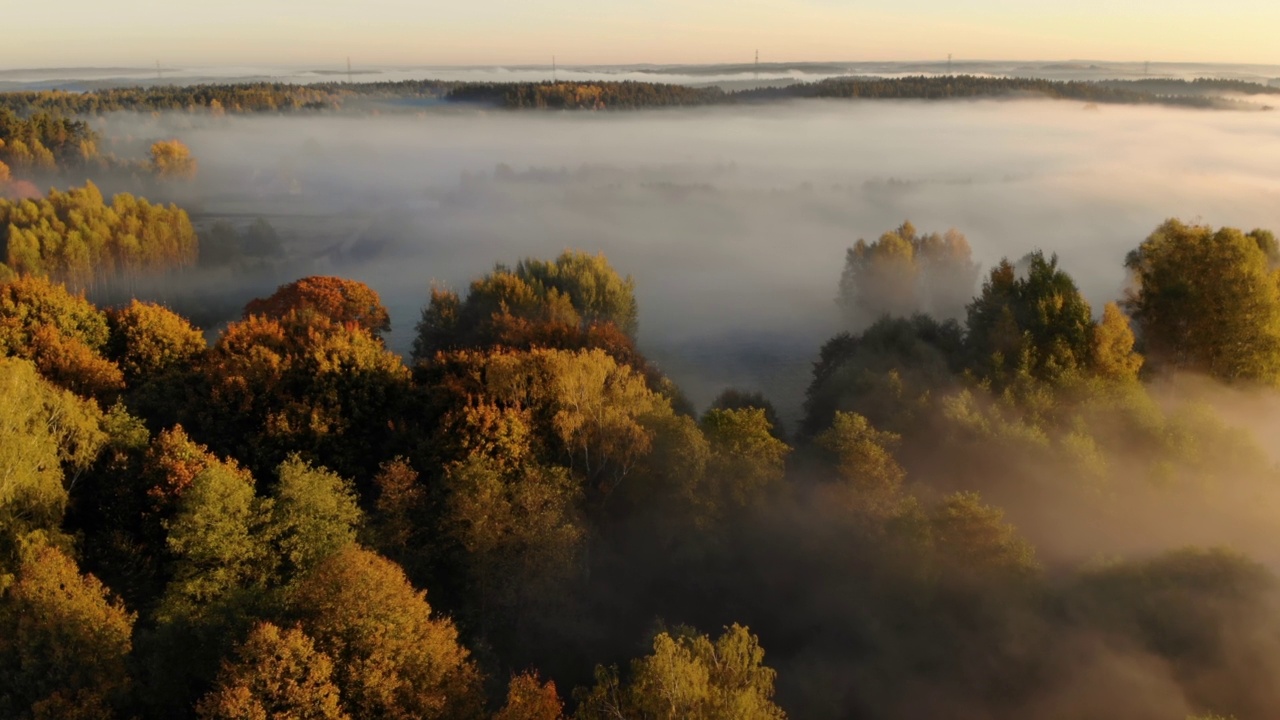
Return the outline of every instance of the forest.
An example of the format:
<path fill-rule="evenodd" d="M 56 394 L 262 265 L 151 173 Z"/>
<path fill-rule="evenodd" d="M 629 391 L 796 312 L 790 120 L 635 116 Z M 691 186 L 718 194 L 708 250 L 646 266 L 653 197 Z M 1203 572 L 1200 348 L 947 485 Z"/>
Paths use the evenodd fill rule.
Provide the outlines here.
<path fill-rule="evenodd" d="M 196 157 L 182 139 L 247 119 L 226 116 L 418 110 L 425 104 L 520 110 L 622 110 L 758 103 L 795 98 L 932 99 L 1038 96 L 1084 102 L 1238 108 L 1219 95 L 1278 92 L 1236 81 L 1065 83 L 995 78 L 840 79 L 744 92 L 634 82 L 257 84 L 0 94 L 0 717 L 20 720 L 461 718 L 478 720 L 1001 719 L 1271 720 L 1280 710 L 1280 583 L 1275 527 L 1280 498 L 1275 412 L 1280 376 L 1280 246 L 1271 230 L 1168 219 L 1129 238 L 1113 269 L 1126 280 L 1106 301 L 1092 303 L 1046 241 L 985 266 L 962 229 L 899 224 L 872 238 L 841 242 L 822 290 L 839 330 L 799 350 L 812 360 L 794 397 L 722 383 L 705 403 L 641 344 L 668 329 L 640 303 L 645 284 L 665 281 L 592 249 L 487 257 L 455 288 L 418 256 L 389 256 L 413 278 L 412 337 L 398 354 L 388 339 L 405 311 L 353 275 L 299 271 L 223 311 L 248 284 L 333 257 L 354 267 L 360 249 L 305 247 L 255 211 L 312 197 L 272 178 L 271 158 L 203 187 L 231 210 L 208 210 L 199 182 L 229 146 Z M 509 197 L 531 226 L 577 202 L 609 208 L 656 198 L 667 216 L 704 201 L 712 214 L 772 213 L 774 195 L 816 214 L 818 192 L 849 203 L 857 186 L 734 188 L 730 179 L 751 172 L 722 157 L 683 175 L 673 166 L 508 165 L 443 186 L 434 214 Z M 343 146 L 281 125 L 301 149 L 286 170 L 326 161 L 350 174 L 315 196 L 324 225 L 367 204 L 372 215 L 398 211 L 386 187 L 361 195 L 355 155 L 419 195 L 374 145 Z M 709 288 L 744 282 L 727 261 L 707 262 L 673 233 L 667 265 L 686 263 Z M 148 294 L 149 281 L 217 288 L 180 311 Z M 751 290 L 797 325 L 808 322 L 773 285 Z M 575 216 L 601 238 L 642 215 Z M 903 165 L 904 181 L 865 179 L 873 187 L 942 182 Z M 726 299 L 726 322 L 764 322 Z M 449 162 L 447 153 L 409 152 L 405 162 Z M 123 134 L 113 113 L 138 120 Z"/>
<path fill-rule="evenodd" d="M 484 268 L 463 291 L 425 285 L 412 353 L 405 359 L 385 347 L 391 314 L 368 285 L 334 276 L 305 276 L 245 305 L 242 317 L 211 336 L 165 306 L 138 300 L 99 308 L 65 283 L 105 269 L 191 264 L 201 251 L 183 211 L 119 195 L 109 205 L 94 185 L 3 207 L 9 258 L 0 296 L 0 715 L 16 718 L 490 718 L 497 720 L 737 718 L 1271 718 L 1280 706 L 1280 580 L 1271 569 L 1280 472 L 1260 432 L 1232 423 L 1216 401 L 1234 392 L 1266 396 L 1280 384 L 1280 246 L 1271 232 L 1165 221 L 1127 255 L 1128 293 L 1093 308 L 1050 251 L 1007 259 L 983 272 L 963 232 L 920 232 L 910 222 L 848 248 L 835 296 L 845 329 L 815 351 L 802 422 L 785 428 L 769 397 L 732 387 L 701 409 L 639 351 L 636 281 L 601 255 L 575 251 Z"/>
<path fill-rule="evenodd" d="M 1200 79 L 1195 81 L 1155 80 L 1062 81 L 1027 78 L 949 75 L 890 78 L 841 78 L 727 92 L 715 86 L 691 87 L 659 82 L 622 81 L 485 83 L 424 80 L 364 83 L 325 82 L 306 85 L 263 83 L 112 88 L 75 92 L 53 90 L 0 93 L 0 109 L 26 118 L 44 113 L 52 117 L 92 117 L 114 112 L 208 111 L 215 114 L 419 110 L 422 102 L 441 104 L 479 104 L 515 110 L 627 110 L 785 101 L 800 98 L 887 99 L 940 99 L 1032 96 L 1097 103 L 1148 104 L 1206 108 L 1255 109 L 1259 107 L 1229 99 L 1228 94 L 1280 95 L 1280 88 L 1242 81 Z M 0 139 L 6 121 L 0 116 Z"/>

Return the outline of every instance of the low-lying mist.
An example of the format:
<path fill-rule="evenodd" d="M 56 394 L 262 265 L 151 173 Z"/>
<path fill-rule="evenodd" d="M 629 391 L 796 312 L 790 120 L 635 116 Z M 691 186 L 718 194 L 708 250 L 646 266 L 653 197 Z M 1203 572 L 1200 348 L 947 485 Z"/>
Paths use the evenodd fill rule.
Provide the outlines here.
<path fill-rule="evenodd" d="M 381 293 L 393 314 L 392 347 L 406 352 L 416 318 L 432 283 L 457 289 L 493 263 L 575 248 L 602 253 L 636 280 L 641 310 L 641 345 L 701 404 L 726 384 L 764 388 L 792 417 L 816 347 L 840 325 L 833 300 L 845 249 L 861 236 L 871 240 L 908 217 L 918 228 L 964 231 L 983 266 L 1039 248 L 1056 254 L 1096 307 L 1122 293 L 1124 255 L 1168 216 L 1246 227 L 1280 227 L 1280 182 L 1273 170 L 1280 148 L 1280 117 L 1270 114 L 1112 106 L 1099 109 L 1070 102 L 1020 100 L 967 102 L 802 102 L 781 106 L 609 114 L 524 114 L 438 111 L 370 117 L 162 117 L 140 127 L 136 114 L 108 117 L 110 132 L 145 139 L 178 134 L 201 162 L 199 180 L 175 197 L 191 209 L 197 223 L 266 217 L 286 239 L 289 261 L 279 269 L 281 279 L 329 272 L 366 281 Z"/>

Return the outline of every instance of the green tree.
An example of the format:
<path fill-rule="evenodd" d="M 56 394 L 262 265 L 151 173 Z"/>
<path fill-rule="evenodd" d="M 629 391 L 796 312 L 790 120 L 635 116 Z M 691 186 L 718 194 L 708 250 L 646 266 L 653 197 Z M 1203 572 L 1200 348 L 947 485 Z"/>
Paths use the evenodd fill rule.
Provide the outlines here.
<path fill-rule="evenodd" d="M 822 346 L 805 399 L 805 414 L 801 427 L 803 435 L 813 437 L 829 428 L 837 412 L 854 412 L 865 416 L 878 426 L 898 431 L 908 431 L 929 410 L 935 395 L 954 386 L 964 365 L 964 342 L 962 329 L 955 321 L 939 322 L 925 315 L 916 315 L 909 318 L 882 318 L 857 336 L 842 332 Z"/>
<path fill-rule="evenodd" d="M 735 624 L 713 643 L 707 636 L 686 632 L 675 635 L 663 632 L 654 637 L 652 654 L 633 661 L 627 681 L 623 683 L 616 669 L 597 667 L 595 687 L 578 693 L 579 705 L 574 717 L 580 720 L 609 720 L 615 718 L 634 720 L 780 720 L 787 715 L 772 701 L 776 672 L 763 665 L 764 652 L 757 638 L 745 628 Z"/>
<path fill-rule="evenodd" d="M 727 509 L 746 507 L 763 500 L 771 488 L 776 488 L 785 473 L 785 462 L 792 449 L 775 437 L 765 410 L 752 408 L 739 410 L 709 410 L 701 420 L 700 427 L 709 440 L 711 452 L 706 474 L 716 486 L 711 491 L 714 495 L 712 502 Z"/>
<path fill-rule="evenodd" d="M 468 603 L 483 636 L 521 653 L 536 622 L 565 597 L 567 583 L 577 571 L 585 530 L 579 514 L 580 487 L 563 468 L 526 464 L 509 471 L 488 458 L 478 455 L 450 469 L 444 481 L 448 492 L 446 515 L 440 526 L 464 551 L 462 565 L 470 583 L 472 601 Z"/>
<path fill-rule="evenodd" d="M 284 574 L 288 577 L 309 571 L 325 559 L 355 542 L 363 518 L 351 483 L 322 468 L 316 468 L 294 455 L 280 465 L 277 471 L 278 479 L 271 499 L 267 531 L 274 541 L 274 553 L 284 565 Z"/>
<path fill-rule="evenodd" d="M 34 537 L 59 538 L 67 496 L 66 486 L 75 482 L 76 476 L 92 464 L 106 440 L 102 427 L 103 416 L 96 404 L 84 401 L 43 381 L 29 362 L 14 358 L 0 358 L 0 573 L 17 558 L 21 547 Z M 69 479 L 63 469 L 72 473 Z"/>
<path fill-rule="evenodd" d="M 1006 260 L 993 269 L 980 294 L 968 307 L 967 342 L 974 367 L 979 376 L 1002 388 L 1020 375 L 1051 383 L 1080 375 L 1090 369 L 1094 328 L 1090 307 L 1069 275 L 1058 267 L 1056 255 L 1047 259 L 1038 250 L 1019 262 L 1022 272 Z"/>
<path fill-rule="evenodd" d="M 232 466 L 219 463 L 202 470 L 180 496 L 176 514 L 166 525 L 168 531 L 167 544 L 173 559 L 170 582 L 159 611 L 161 622 L 201 617 L 208 606 L 232 599 L 238 592 L 263 582 L 264 547 L 255 535 L 262 522 L 260 503 L 256 498 L 252 478 Z"/>
<path fill-rule="evenodd" d="M 1147 357 L 1164 368 L 1202 372 L 1226 381 L 1241 380 L 1280 384 L 1280 272 L 1274 266 L 1261 233 L 1249 236 L 1234 228 L 1214 229 L 1169 219 L 1125 259 L 1135 285 L 1125 304 L 1138 325 Z"/>
<path fill-rule="evenodd" d="M 852 413 L 837 412 L 831 428 L 817 438 L 818 446 L 833 456 L 836 473 L 844 487 L 850 491 L 846 499 L 859 511 L 878 516 L 890 516 L 903 504 L 902 484 L 906 474 L 893 456 L 892 449 L 902 438 L 897 435 L 876 430 L 863 416 Z"/>

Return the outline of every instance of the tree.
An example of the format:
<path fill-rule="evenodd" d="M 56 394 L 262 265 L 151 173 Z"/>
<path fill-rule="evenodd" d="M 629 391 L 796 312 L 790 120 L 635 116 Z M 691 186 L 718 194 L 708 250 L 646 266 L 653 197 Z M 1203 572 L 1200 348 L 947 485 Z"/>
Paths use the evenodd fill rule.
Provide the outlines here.
<path fill-rule="evenodd" d="M 0 353 L 31 360 L 45 378 L 58 385 L 83 395 L 104 398 L 111 396 L 123 386 L 123 376 L 119 368 L 103 355 L 109 339 L 109 328 L 106 317 L 84 298 L 83 294 L 73 295 L 64 286 L 39 277 L 24 276 L 0 286 Z"/>
<path fill-rule="evenodd" d="M 738 410 L 711 409 L 704 415 L 699 425 L 709 441 L 711 451 L 706 474 L 715 485 L 710 491 L 715 497 L 708 500 L 724 509 L 747 507 L 763 500 L 770 489 L 776 487 L 785 474 L 785 462 L 792 449 L 775 437 L 765 410 L 751 408 Z"/>
<path fill-rule="evenodd" d="M 904 500 L 901 488 L 906 473 L 893 457 L 891 449 L 901 440 L 901 436 L 876 430 L 864 417 L 853 413 L 838 412 L 831 427 L 817 439 L 819 447 L 834 456 L 836 473 L 845 487 L 852 491 L 848 498 L 857 510 L 878 516 L 889 516 L 897 510 Z"/>
<path fill-rule="evenodd" d="M 200 720 L 347 720 L 349 716 L 341 708 L 338 689 L 332 682 L 333 663 L 329 657 L 315 649 L 314 643 L 298 628 L 282 630 L 273 624 L 264 622 L 255 626 L 243 643 L 237 647 L 234 660 L 224 662 L 215 688 L 197 703 L 197 713 Z"/>
<path fill-rule="evenodd" d="M 255 496 L 252 478 L 234 467 L 219 463 L 202 470 L 179 498 L 177 512 L 167 526 L 167 545 L 172 558 L 171 578 L 159 611 L 161 621 L 199 619 L 211 604 L 232 601 L 239 592 L 265 581 L 263 548 L 255 534 L 261 523 L 260 505 Z"/>
<path fill-rule="evenodd" d="M 842 333 L 829 340 L 821 349 L 819 361 L 814 365 L 813 378 L 806 392 L 805 414 L 801 427 L 803 435 L 813 437 L 830 427 L 837 412 L 854 412 L 865 416 L 877 426 L 899 431 L 910 430 L 930 407 L 934 396 L 956 384 L 959 373 L 963 370 L 965 350 L 962 330 L 955 321 L 939 322 L 926 315 L 915 315 L 910 318 L 882 318 L 858 335 Z"/>
<path fill-rule="evenodd" d="M 21 548 L 34 537 L 58 538 L 67 499 L 65 468 L 73 472 L 72 479 L 91 465 L 106 439 L 102 429 L 103 416 L 96 404 L 84 401 L 43 381 L 29 362 L 14 358 L 0 358 L 0 573 L 18 557 Z"/>
<path fill-rule="evenodd" d="M 470 583 L 470 603 L 482 636 L 518 654 L 528 653 L 534 643 L 531 635 L 537 624 L 567 594 L 565 584 L 575 575 L 585 532 L 579 513 L 580 487 L 562 467 L 540 467 L 532 462 L 506 472 L 498 463 L 477 455 L 450 469 L 446 475 L 447 509 L 440 528 L 463 549 L 462 569 Z"/>
<path fill-rule="evenodd" d="M 133 299 L 125 308 L 106 312 L 111 335 L 107 346 L 109 357 L 118 364 L 128 385 L 132 387 L 144 382 L 157 379 L 166 374 L 188 368 L 207 348 L 203 334 L 184 318 L 162 306 Z"/>
<path fill-rule="evenodd" d="M 1270 257 L 1265 236 L 1258 232 L 1251 236 L 1233 228 L 1214 229 L 1201 225 L 1188 225 L 1169 219 L 1125 259 L 1135 285 L 1125 303 L 1138 325 L 1147 356 L 1163 368 L 1201 372 L 1226 381 L 1256 381 L 1271 384 L 1280 383 L 1280 274 Z"/>
<path fill-rule="evenodd" d="M 536 672 L 529 672 L 512 677 L 508 687 L 506 704 L 493 716 L 493 720 L 563 720 L 563 704 L 558 695 L 554 682 L 548 681 L 544 684 L 540 680 Z"/>
<path fill-rule="evenodd" d="M 686 631 L 673 636 L 665 631 L 654 637 L 652 654 L 633 661 L 627 683 L 622 682 L 616 669 L 597 667 L 595 687 L 578 693 L 579 707 L 574 717 L 580 720 L 607 720 L 623 717 L 636 720 L 781 720 L 787 716 L 772 700 L 776 672 L 763 665 L 764 652 L 757 638 L 745 628 L 736 624 L 728 628 L 714 643 L 706 636 Z"/>
<path fill-rule="evenodd" d="M 409 398 L 409 372 L 399 357 L 386 349 L 381 340 L 355 324 L 337 324 L 321 315 L 303 317 L 292 312 L 280 321 L 255 315 L 228 327 L 210 352 L 204 375 L 210 391 L 193 409 L 201 434 L 214 448 L 253 463 L 254 472 L 268 473 L 293 452 L 348 477 L 368 478 L 382 460 L 395 454 L 405 420 L 402 413 Z"/>
<path fill-rule="evenodd" d="M 399 567 L 373 553 L 353 546 L 323 561 L 291 594 L 293 612 L 318 649 L 335 661 L 334 679 L 341 691 L 344 707 L 356 718 L 378 717 L 396 720 L 477 717 L 481 703 L 477 672 L 458 640 L 456 628 L 448 620 L 434 617 L 423 592 L 415 591 Z"/>
<path fill-rule="evenodd" d="M 81 575 L 73 560 L 56 547 L 37 545 L 26 551 L 13 583 L 0 592 L 0 714 L 12 718 L 66 718 L 70 720 L 105 720 L 113 716 L 112 707 L 120 707 L 130 687 L 128 667 L 134 618 L 92 575 Z"/>
<path fill-rule="evenodd" d="M 197 162 L 186 145 L 177 139 L 157 141 L 150 146 L 150 168 L 157 177 L 164 179 L 174 179 L 189 180 L 195 177 L 198 166 Z"/>
<path fill-rule="evenodd" d="M 964 235 L 953 229 L 941 234 L 920 235 L 909 221 L 870 244 L 861 239 L 846 251 L 846 263 L 841 277 L 838 303 L 844 312 L 847 323 L 854 329 L 860 329 L 886 315 L 900 318 L 923 312 L 945 320 L 959 316 L 972 294 L 980 269 L 971 260 L 971 248 Z"/>
<path fill-rule="evenodd" d="M 322 468 L 315 468 L 294 455 L 280 465 L 277 471 L 278 479 L 270 503 L 268 532 L 274 542 L 276 555 L 283 564 L 283 575 L 289 577 L 309 571 L 326 558 L 354 543 L 363 518 L 351 483 Z"/>
<path fill-rule="evenodd" d="M 94 183 L 88 182 L 84 186 L 66 191 L 51 190 L 47 197 L 16 201 L 0 200 L 0 246 L 7 246 L 6 263 L 18 273 L 40 275 L 86 287 L 102 280 L 190 266 L 195 263 L 198 253 L 198 240 L 187 213 L 175 206 L 155 205 L 126 193 L 115 195 L 109 204 Z"/>
<path fill-rule="evenodd" d="M 362 283 L 335 277 L 313 276 L 283 285 L 269 298 L 252 300 L 244 309 L 244 318 L 257 315 L 280 320 L 294 313 L 303 318 L 311 314 L 320 315 L 338 325 L 351 323 L 363 328 L 375 336 L 391 330 L 390 318 L 377 293 Z"/>
<path fill-rule="evenodd" d="M 1094 329 L 1092 363 L 1095 371 L 1099 376 L 1120 381 L 1136 381 L 1144 359 L 1134 351 L 1135 338 L 1126 318 L 1116 303 L 1106 303 L 1103 316 Z"/>
<path fill-rule="evenodd" d="M 457 293 L 433 288 L 429 305 L 423 310 L 414 344 L 413 361 L 428 362 L 437 351 L 505 345 L 522 349 L 533 347 L 553 347 L 572 349 L 587 347 L 621 348 L 620 356 L 635 353 L 630 341 L 637 330 L 638 314 L 632 278 L 619 276 L 603 256 L 567 251 L 554 261 L 524 259 L 513 269 L 499 264 L 493 272 L 472 282 L 465 301 Z M 616 328 L 624 338 L 612 338 L 606 327 Z"/>
<path fill-rule="evenodd" d="M 440 406 L 437 416 L 447 421 L 443 444 L 458 447 L 457 425 L 479 423 L 474 429 L 488 425 L 504 429 L 486 439 L 487 433 L 476 433 L 476 440 L 485 446 L 498 442 L 514 450 L 525 444 L 541 461 L 568 466 L 597 498 L 611 493 L 651 447 L 652 434 L 646 425 L 652 418 L 672 412 L 669 401 L 649 388 L 643 376 L 599 349 L 574 351 L 539 349 L 526 352 L 500 351 L 485 353 L 470 350 L 439 355 L 431 365 L 420 368 L 420 382 Z M 441 458 L 444 463 L 464 459 L 459 454 Z M 469 407 L 493 406 L 482 413 L 468 411 Z M 458 448 L 466 452 L 476 447 L 475 443 Z"/>
<path fill-rule="evenodd" d="M 1003 521 L 1003 511 L 983 504 L 978 494 L 970 492 L 950 495 L 930 515 L 931 533 L 942 571 L 950 577 L 975 587 L 983 587 L 1001 581 L 1020 581 L 1035 576 L 1039 570 L 1033 547 L 1018 535 L 1016 529 Z"/>
<path fill-rule="evenodd" d="M 971 361 L 978 375 L 1001 389 L 1020 375 L 1050 383 L 1077 376 L 1090 370 L 1094 329 L 1090 307 L 1069 275 L 1058 267 L 1056 255 L 1047 259 L 1038 250 L 1020 261 L 1021 272 L 1006 260 L 993 269 L 981 292 L 968 307 L 967 338 Z"/>
<path fill-rule="evenodd" d="M 787 437 L 776 409 L 772 403 L 760 392 L 747 392 L 733 388 L 725 388 L 713 401 L 710 407 L 715 410 L 732 410 L 755 409 L 762 410 L 771 429 L 771 434 L 777 439 L 783 442 L 787 442 Z"/>

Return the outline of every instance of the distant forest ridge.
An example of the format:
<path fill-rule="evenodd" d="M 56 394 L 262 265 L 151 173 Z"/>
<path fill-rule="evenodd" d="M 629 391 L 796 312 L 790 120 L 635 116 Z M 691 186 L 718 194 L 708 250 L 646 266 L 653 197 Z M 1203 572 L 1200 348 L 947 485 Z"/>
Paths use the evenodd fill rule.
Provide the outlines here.
<path fill-rule="evenodd" d="M 848 77 L 732 91 L 716 87 L 628 81 L 478 83 L 426 80 L 362 83 L 335 82 L 303 85 L 284 83 L 239 83 L 117 88 L 75 92 L 55 90 L 0 93 L 0 108 L 25 116 L 40 112 L 64 115 L 93 115 L 121 111 L 147 112 L 204 109 L 217 113 L 240 113 L 388 109 L 420 109 L 427 106 L 469 103 L 516 110 L 529 109 L 620 110 L 772 102 L 803 98 L 880 99 L 935 99 L 1035 97 L 1113 104 L 1147 104 L 1216 109 L 1269 110 L 1270 106 L 1242 100 L 1238 96 L 1280 95 L 1280 87 L 1232 79 L 1163 79 L 1068 81 L 965 75 L 919 76 L 892 78 Z"/>

